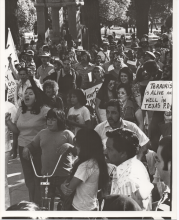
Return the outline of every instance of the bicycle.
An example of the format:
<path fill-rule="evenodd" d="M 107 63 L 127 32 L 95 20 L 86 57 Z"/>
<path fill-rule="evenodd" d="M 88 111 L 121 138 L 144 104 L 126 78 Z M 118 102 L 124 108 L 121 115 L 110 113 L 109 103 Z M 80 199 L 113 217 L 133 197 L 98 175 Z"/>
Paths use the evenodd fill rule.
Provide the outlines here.
<path fill-rule="evenodd" d="M 53 199 L 55 198 L 50 197 L 50 198 L 48 197 L 49 187 L 50 185 L 49 178 L 53 176 L 56 170 L 61 159 L 62 155 L 60 156 L 54 169 L 54 170 L 51 175 L 48 175 L 48 172 L 47 175 L 45 175 L 41 176 L 37 174 L 33 161 L 33 158 L 31 154 L 30 153 L 30 158 L 34 172 L 36 177 L 44 179 L 46 178 L 46 182 L 40 182 L 41 187 L 42 186 L 45 186 L 45 190 L 44 197 L 42 197 L 41 206 L 42 207 L 40 207 L 42 211 L 44 211 L 51 210 L 53 206 L 52 203 L 51 199 L 55 200 Z"/>

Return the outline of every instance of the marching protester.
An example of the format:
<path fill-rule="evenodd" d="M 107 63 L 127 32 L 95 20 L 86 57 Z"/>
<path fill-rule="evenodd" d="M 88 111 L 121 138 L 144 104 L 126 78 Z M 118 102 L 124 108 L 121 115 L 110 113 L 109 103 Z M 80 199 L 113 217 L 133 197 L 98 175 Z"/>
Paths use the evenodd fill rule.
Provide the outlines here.
<path fill-rule="evenodd" d="M 73 107 L 69 109 L 68 116 L 68 122 L 71 128 L 71 131 L 76 135 L 78 130 L 80 130 L 80 128 L 89 128 L 91 127 L 90 114 L 89 110 L 85 107 L 86 101 L 87 103 L 86 98 L 82 90 L 78 89 L 73 89 L 71 93 L 71 103 Z"/>
<path fill-rule="evenodd" d="M 18 134 L 19 155 L 24 175 L 25 179 L 25 182 L 29 192 L 29 197 L 30 201 L 34 202 L 40 205 L 40 181 L 35 175 L 30 161 L 25 160 L 23 157 L 23 150 L 31 141 L 38 132 L 46 127 L 46 115 L 49 109 L 49 108 L 44 106 L 41 99 L 34 88 L 28 87 L 25 91 L 23 100 L 22 105 L 18 110 L 13 124 L 11 120 L 10 116 L 6 118 L 6 123 L 9 123 L 14 134 Z M 41 160 L 40 158 L 41 152 L 37 151 L 33 158 L 34 163 L 36 167 L 37 173 L 39 173 L 41 169 Z M 16 150 L 18 149 L 13 149 Z"/>
<path fill-rule="evenodd" d="M 48 52 L 44 52 L 38 56 L 41 58 L 42 64 L 37 70 L 36 78 L 39 79 L 41 84 L 43 84 L 44 79 L 48 76 L 49 71 L 53 69 L 53 65 L 51 64 L 50 63 L 50 54 Z"/>
<path fill-rule="evenodd" d="M 43 85 L 43 90 L 48 97 L 49 99 L 48 106 L 51 108 L 55 108 L 59 110 L 63 110 L 64 109 L 63 102 L 61 98 L 62 97 L 57 96 L 58 92 L 58 84 L 54 81 L 50 80 L 46 80 L 44 84 Z"/>
<path fill-rule="evenodd" d="M 82 78 L 82 82 L 81 87 L 83 89 L 88 89 L 89 87 L 89 80 L 88 73 L 92 72 L 93 68 L 94 70 L 94 66 L 91 62 L 90 64 L 91 58 L 90 53 L 87 51 L 82 51 L 81 54 L 81 59 L 80 63 L 77 63 L 74 67 L 75 71 L 77 71 Z"/>
<path fill-rule="evenodd" d="M 41 158 L 42 162 L 41 174 L 44 175 L 47 173 L 51 174 L 58 160 L 60 153 L 57 153 L 59 147 L 69 142 L 73 148 L 73 144 L 74 134 L 66 129 L 66 125 L 65 114 L 63 111 L 55 111 L 51 108 L 47 113 L 46 121 L 47 125 L 47 128 L 42 130 L 33 138 L 32 142 L 27 145 L 23 150 L 23 158 L 29 160 L 29 151 L 33 155 L 35 149 L 42 148 L 42 154 Z M 49 179 L 51 184 L 49 190 L 49 194 L 55 196 L 55 192 L 56 186 L 60 192 L 63 198 L 63 194 L 60 187 L 63 182 L 68 178 L 70 174 L 70 170 L 72 169 L 72 156 L 70 151 L 66 151 L 65 154 L 63 153 L 62 159 L 59 164 L 58 169 L 56 169 L 54 176 Z M 53 199 L 51 202 L 51 208 L 53 211 Z"/>
<path fill-rule="evenodd" d="M 116 92 L 115 89 L 115 78 L 114 76 L 109 74 L 110 75 L 106 75 L 103 83 L 97 94 L 96 99 L 96 103 L 95 108 L 96 114 L 98 118 L 99 122 L 102 122 L 106 120 L 106 105 L 109 100 L 117 98 Z"/>
<path fill-rule="evenodd" d="M 130 130 L 123 128 L 121 129 L 117 129 L 112 131 L 108 131 L 106 134 L 108 138 L 107 140 L 105 152 L 107 156 L 107 161 L 117 166 L 116 171 L 113 176 L 114 180 L 112 184 L 111 190 L 111 194 L 115 194 L 126 195 L 133 198 L 139 205 L 143 210 L 152 210 L 151 198 L 150 194 L 154 186 L 150 182 L 149 175 L 145 167 L 142 162 L 137 159 L 136 155 L 139 144 L 139 140 L 136 134 Z"/>
<path fill-rule="evenodd" d="M 109 44 L 108 42 L 103 42 L 103 46 L 102 44 L 103 50 L 99 51 L 100 52 L 96 55 L 99 55 L 101 58 L 102 63 L 105 63 L 109 61 L 110 60 L 109 56 L 110 50 L 108 50 Z"/>
<path fill-rule="evenodd" d="M 77 132 L 75 139 L 78 157 L 78 160 L 75 165 L 72 171 L 71 175 L 71 179 L 69 183 L 62 184 L 61 189 L 65 195 L 70 195 L 74 194 L 73 197 L 71 206 L 73 211 L 95 211 L 99 210 L 99 206 L 97 200 L 97 195 L 98 189 L 106 189 L 109 177 L 108 172 L 107 163 L 106 165 L 105 157 L 103 153 L 103 145 L 101 139 L 97 133 L 97 132 L 92 129 L 82 129 Z"/>
<path fill-rule="evenodd" d="M 121 84 L 116 87 L 118 98 L 121 105 L 122 111 L 121 117 L 125 120 L 130 121 L 138 125 L 139 128 L 143 131 L 144 131 L 144 122 L 142 112 L 139 106 L 133 101 L 129 99 L 131 95 L 131 89 L 129 85 L 125 84 Z"/>
<path fill-rule="evenodd" d="M 24 94 L 27 88 L 31 86 L 31 83 L 29 79 L 28 69 L 26 68 L 20 68 L 18 72 L 18 74 L 20 79 L 17 83 L 16 89 L 14 93 L 14 101 L 15 105 L 17 108 L 21 106 L 21 105 L 22 100 L 23 102 Z M 38 80 L 35 80 L 35 82 L 37 85 L 37 86 L 41 88 L 41 86 Z"/>

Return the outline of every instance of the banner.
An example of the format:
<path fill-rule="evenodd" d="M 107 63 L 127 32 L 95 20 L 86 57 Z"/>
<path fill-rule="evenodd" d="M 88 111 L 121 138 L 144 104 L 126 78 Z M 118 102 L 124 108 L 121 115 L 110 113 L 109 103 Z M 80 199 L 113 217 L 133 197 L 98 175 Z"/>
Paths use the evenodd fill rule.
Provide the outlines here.
<path fill-rule="evenodd" d="M 16 83 L 12 75 L 12 74 L 11 70 L 7 70 L 5 74 L 5 84 L 7 85 L 8 89 L 8 100 L 13 100 L 14 98 L 14 94 L 16 87 Z"/>
<path fill-rule="evenodd" d="M 147 86 L 144 95 L 144 97 L 141 109 L 143 110 L 160 111 L 169 111 L 171 107 L 172 103 L 172 81 L 150 81 Z"/>
<path fill-rule="evenodd" d="M 86 96 L 87 102 L 88 105 L 94 108 L 95 108 L 95 101 L 96 95 L 102 84 L 103 83 L 99 84 L 84 91 Z"/>
<path fill-rule="evenodd" d="M 6 70 L 8 69 L 9 61 L 8 62 L 8 57 L 11 56 L 13 65 L 15 60 L 16 61 L 19 62 L 18 57 L 16 53 L 16 51 L 13 39 L 11 33 L 10 29 L 8 27 L 8 35 L 6 48 L 5 53 L 6 54 L 5 57 L 5 66 Z"/>

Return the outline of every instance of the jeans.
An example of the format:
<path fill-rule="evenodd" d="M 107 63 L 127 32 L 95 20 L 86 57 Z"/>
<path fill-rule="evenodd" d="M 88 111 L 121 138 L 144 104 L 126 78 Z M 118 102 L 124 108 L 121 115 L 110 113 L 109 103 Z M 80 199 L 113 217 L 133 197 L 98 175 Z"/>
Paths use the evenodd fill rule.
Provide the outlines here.
<path fill-rule="evenodd" d="M 41 205 L 41 201 L 40 186 L 40 178 L 38 178 L 36 177 L 30 160 L 27 160 L 23 158 L 22 154 L 24 147 L 19 146 L 19 155 L 22 166 L 23 171 L 25 180 L 25 183 L 28 189 L 29 193 L 29 198 L 30 202 L 33 202 L 37 204 L 37 205 Z M 34 156 L 33 154 L 33 160 L 34 164 L 37 174 L 40 174 L 41 170 L 41 154 L 40 150 L 36 152 Z"/>

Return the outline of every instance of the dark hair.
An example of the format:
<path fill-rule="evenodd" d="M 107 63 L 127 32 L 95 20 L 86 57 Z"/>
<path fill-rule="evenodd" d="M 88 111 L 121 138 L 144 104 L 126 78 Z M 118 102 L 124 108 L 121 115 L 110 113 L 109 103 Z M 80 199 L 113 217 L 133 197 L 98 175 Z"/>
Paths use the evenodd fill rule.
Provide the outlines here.
<path fill-rule="evenodd" d="M 58 90 L 59 88 L 57 82 L 53 80 L 46 80 L 43 85 L 43 91 L 45 92 L 47 86 L 49 86 L 53 89 L 54 95 L 57 95 L 58 94 Z"/>
<path fill-rule="evenodd" d="M 26 50 L 30 44 L 29 43 L 25 43 L 23 47 L 23 50 Z"/>
<path fill-rule="evenodd" d="M 123 88 L 126 92 L 129 97 L 132 93 L 131 88 L 129 84 L 120 83 L 117 87 L 116 90 L 118 93 L 119 89 Z"/>
<path fill-rule="evenodd" d="M 74 89 L 71 91 L 71 95 L 74 94 L 77 98 L 79 103 L 83 106 L 87 103 L 86 96 L 85 95 L 81 89 Z"/>
<path fill-rule="evenodd" d="M 40 110 L 42 106 L 41 98 L 33 87 L 29 87 L 25 90 L 28 91 L 26 90 L 30 89 L 34 92 L 36 100 L 34 103 L 34 105 L 33 105 L 31 110 L 31 114 L 36 114 L 37 116 L 40 112 Z M 21 103 L 22 110 L 22 114 L 26 113 L 27 109 L 27 107 L 24 102 L 23 100 Z"/>
<path fill-rule="evenodd" d="M 170 135 L 166 136 L 160 140 L 159 145 L 160 146 L 162 147 L 161 154 L 161 156 L 164 162 L 164 166 L 163 170 L 167 171 L 168 169 L 168 163 L 171 162 L 172 162 L 172 137 L 173 136 Z"/>
<path fill-rule="evenodd" d="M 107 102 L 106 106 L 106 110 L 109 106 L 116 107 L 119 113 L 121 114 L 121 107 L 118 100 L 116 99 L 111 99 L 111 100 Z"/>
<path fill-rule="evenodd" d="M 87 55 L 87 61 L 90 62 L 91 62 L 91 56 L 89 52 L 85 50 L 86 51 L 82 51 L 81 54 L 81 58 L 83 55 Z"/>
<path fill-rule="evenodd" d="M 131 198 L 125 195 L 108 195 L 104 197 L 104 206 L 102 211 L 141 211 L 141 209 L 137 202 Z"/>
<path fill-rule="evenodd" d="M 80 164 L 91 159 L 94 159 L 98 164 L 100 173 L 99 176 L 99 183 L 98 185 L 99 189 L 105 189 L 107 186 L 109 178 L 108 170 L 103 151 L 103 144 L 101 138 L 97 132 L 95 130 L 91 129 L 80 129 L 77 133 L 76 137 L 76 141 L 80 149 L 79 158 L 79 160 L 75 165 L 72 172 L 72 174 L 73 176 L 77 169 Z"/>
<path fill-rule="evenodd" d="M 28 69 L 26 68 L 21 67 L 18 71 L 18 73 L 21 71 L 25 71 L 28 76 Z"/>
<path fill-rule="evenodd" d="M 160 43 L 156 43 L 154 46 L 156 47 L 154 48 L 159 47 L 161 48 L 161 44 Z"/>
<path fill-rule="evenodd" d="M 58 127 L 59 130 L 62 131 L 66 129 L 66 122 L 65 113 L 63 111 L 59 111 L 55 112 L 54 109 L 50 109 L 47 114 L 46 119 L 51 118 L 49 119 L 53 118 L 57 119 L 57 123 Z M 57 116 L 58 114 L 58 118 Z"/>
<path fill-rule="evenodd" d="M 165 61 L 168 54 L 170 54 L 170 58 L 172 58 L 172 54 L 171 51 L 166 51 L 165 56 Z"/>
<path fill-rule="evenodd" d="M 164 38 L 163 41 L 163 43 L 169 42 L 169 39 L 168 38 Z"/>
<path fill-rule="evenodd" d="M 167 67 L 168 72 L 169 70 L 172 75 L 172 65 L 167 64 L 163 66 L 163 71 L 165 67 L 166 69 Z"/>
<path fill-rule="evenodd" d="M 122 43 L 121 39 L 119 39 L 117 43 L 117 45 Z"/>
<path fill-rule="evenodd" d="M 128 81 L 130 81 L 127 83 L 131 84 L 133 80 L 133 74 L 129 68 L 127 67 L 122 67 L 124 68 L 120 69 L 119 73 L 119 77 L 118 77 L 119 82 L 121 82 L 121 78 L 120 77 L 121 77 L 121 73 L 125 73 L 128 77 Z"/>
<path fill-rule="evenodd" d="M 113 146 L 118 152 L 126 152 L 128 159 L 129 159 L 135 156 L 137 152 L 137 148 L 139 147 L 139 140 L 136 134 L 133 132 L 131 130 L 122 128 L 123 129 L 117 129 L 110 131 L 106 132 L 106 136 L 109 138 L 112 138 L 114 143 Z"/>
<path fill-rule="evenodd" d="M 158 65 L 157 65 L 156 61 L 152 60 L 149 60 L 145 62 L 143 66 L 144 70 L 145 70 L 149 73 L 152 73 L 153 76 L 159 69 Z"/>
<path fill-rule="evenodd" d="M 19 211 L 17 210 L 26 211 L 40 211 L 40 209 L 35 203 L 27 201 L 22 201 L 18 203 L 9 207 L 6 211 Z"/>
<path fill-rule="evenodd" d="M 108 91 L 108 88 L 107 88 L 110 81 L 112 80 L 116 81 L 116 78 L 111 74 L 106 74 L 104 77 L 104 81 L 101 87 L 98 92 L 101 91 L 103 91 L 104 96 L 106 96 Z M 115 87 L 112 92 L 114 97 L 118 98 L 117 97 Z"/>
<path fill-rule="evenodd" d="M 143 67 L 140 67 L 137 71 L 136 76 L 136 80 L 137 82 L 141 82 L 143 80 L 142 75 L 143 71 L 144 71 Z"/>
<path fill-rule="evenodd" d="M 63 67 L 63 62 L 60 60 L 56 60 L 55 59 L 54 64 L 56 64 L 60 67 Z"/>
<path fill-rule="evenodd" d="M 65 61 L 69 61 L 71 65 L 72 61 L 69 56 L 65 56 L 64 60 L 63 58 L 63 63 Z"/>

